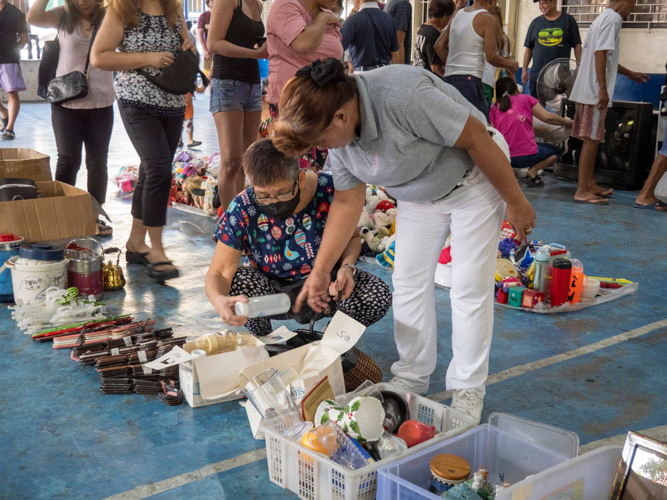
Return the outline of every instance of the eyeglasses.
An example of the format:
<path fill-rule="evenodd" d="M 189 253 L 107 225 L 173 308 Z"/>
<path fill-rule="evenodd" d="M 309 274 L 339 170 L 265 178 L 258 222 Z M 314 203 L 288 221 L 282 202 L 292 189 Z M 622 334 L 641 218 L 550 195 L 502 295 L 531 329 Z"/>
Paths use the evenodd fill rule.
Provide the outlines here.
<path fill-rule="evenodd" d="M 256 202 L 261 205 L 270 205 L 275 199 L 275 202 L 282 202 L 291 200 L 295 195 L 298 184 L 298 178 L 294 183 L 290 191 L 286 193 L 282 193 L 275 196 L 265 197 L 260 198 L 255 194 L 253 189 L 253 195 Z"/>

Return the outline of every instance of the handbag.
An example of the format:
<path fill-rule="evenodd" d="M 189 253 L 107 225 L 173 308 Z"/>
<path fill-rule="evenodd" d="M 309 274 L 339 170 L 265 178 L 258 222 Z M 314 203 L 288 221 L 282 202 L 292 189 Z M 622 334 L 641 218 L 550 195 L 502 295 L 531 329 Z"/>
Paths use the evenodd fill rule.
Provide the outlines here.
<path fill-rule="evenodd" d="M 274 278 L 270 280 L 272 287 L 276 293 L 284 293 L 288 295 L 292 306 L 287 314 L 289 318 L 294 320 L 300 324 L 313 324 L 317 321 L 331 314 L 333 312 L 328 308 L 319 313 L 312 310 L 306 301 L 303 303 L 299 312 L 294 312 L 293 308 L 304 284 L 306 279 L 290 281 L 284 279 Z M 337 265 L 331 273 L 332 282 L 336 280 L 338 269 Z"/>
<path fill-rule="evenodd" d="M 97 29 L 95 29 L 92 34 L 85 65 L 84 72 L 74 71 L 60 77 L 53 78 L 48 85 L 47 100 L 49 103 L 59 105 L 70 101 L 85 98 L 88 94 L 88 86 L 87 75 L 89 66 L 90 54 L 93 43 L 97 33 Z"/>
<path fill-rule="evenodd" d="M 174 61 L 171 65 L 156 76 L 150 75 L 143 67 L 136 71 L 143 76 L 160 89 L 168 93 L 178 95 L 182 95 L 195 92 L 197 75 L 200 75 L 204 86 L 208 86 L 210 82 L 206 76 L 199 68 L 199 57 L 190 50 L 184 51 L 179 49 L 175 56 Z M 180 44 L 183 45 L 183 39 L 179 33 Z"/>
<path fill-rule="evenodd" d="M 56 77 L 57 68 L 59 60 L 59 51 L 60 53 L 59 38 L 60 30 L 63 23 L 64 16 L 62 15 L 56 37 L 53 41 L 44 42 L 41 61 L 38 70 L 38 87 L 37 94 L 44 99 L 47 99 L 49 83 Z"/>

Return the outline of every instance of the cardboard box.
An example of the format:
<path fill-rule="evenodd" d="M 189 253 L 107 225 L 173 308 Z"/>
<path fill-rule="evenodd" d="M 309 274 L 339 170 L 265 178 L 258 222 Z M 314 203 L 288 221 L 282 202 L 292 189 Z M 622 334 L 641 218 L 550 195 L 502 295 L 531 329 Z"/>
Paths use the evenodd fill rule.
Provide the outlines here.
<path fill-rule="evenodd" d="M 249 380 L 263 371 L 271 368 L 276 369 L 279 373 L 290 368 L 294 369 L 303 380 L 306 395 L 327 376 L 335 396 L 346 394 L 343 371 L 340 356 L 352 348 L 357 342 L 365 330 L 365 326 L 339 311 L 335 314 L 326 331 L 321 341 L 312 343 L 286 352 L 270 358 L 243 369 L 239 375 L 239 387 L 244 387 Z"/>
<path fill-rule="evenodd" d="M 69 238 L 73 238 L 97 235 L 98 231 L 91 195 L 85 191 L 57 181 L 36 182 L 38 191 L 42 193 L 39 199 L 4 202 L 0 202 L 0 233 L 12 233 L 23 237 L 28 243 Z"/>
<path fill-rule="evenodd" d="M 30 149 L 20 148 L 2 148 L 0 151 L 0 179 L 7 178 L 25 178 L 30 179 L 36 182 L 47 182 L 52 180 L 49 156 Z"/>
<path fill-rule="evenodd" d="M 242 388 L 239 384 L 239 372 L 246 367 L 268 359 L 269 355 L 265 348 L 265 345 L 283 342 L 297 335 L 283 326 L 269 335 L 261 338 L 253 337 L 252 344 L 243 349 L 194 359 L 187 351 L 177 347 L 165 355 L 143 366 L 157 370 L 178 364 L 181 390 L 188 404 L 193 408 L 237 400 L 244 398 Z"/>

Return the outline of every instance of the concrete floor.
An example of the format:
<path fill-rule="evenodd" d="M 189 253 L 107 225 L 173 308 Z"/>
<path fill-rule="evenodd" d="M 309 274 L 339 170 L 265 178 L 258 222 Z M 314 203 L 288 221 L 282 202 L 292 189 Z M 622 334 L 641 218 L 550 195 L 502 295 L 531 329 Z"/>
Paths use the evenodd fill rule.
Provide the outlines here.
<path fill-rule="evenodd" d="M 548 178 L 546 188 L 527 192 L 539 216 L 533 237 L 566 245 L 585 265 L 587 274 L 620 277 L 640 282 L 639 292 L 623 300 L 565 315 L 539 315 L 497 308 L 490 366 L 490 382 L 482 421 L 492 412 L 505 412 L 575 431 L 588 449 L 616 440 L 630 429 L 667 439 L 667 380 L 664 363 L 667 346 L 667 315 L 663 285 L 667 277 L 667 215 L 632 209 L 634 193 L 618 192 L 608 208 L 572 204 L 574 186 Z M 192 409 L 186 405 L 168 408 L 153 397 L 101 395 L 96 373 L 70 360 L 68 352 L 51 350 L 51 344 L 35 344 L 15 328 L 7 308 L 0 308 L 1 367 L 0 372 L 0 469 L 0 499 L 193 498 L 294 498 L 295 496 L 269 482 L 263 442 L 252 439 L 244 412 L 237 402 Z M 106 303 L 119 314 L 146 310 L 160 325 L 176 326 L 182 331 L 213 332 L 222 325 L 204 296 L 204 276 L 214 250 L 210 235 L 214 228 L 213 220 L 169 209 L 169 223 L 186 219 L 198 225 L 204 233 L 195 237 L 170 228 L 165 231 L 167 253 L 181 269 L 182 276 L 163 285 L 154 284 L 142 267 L 125 268 L 128 285 L 124 291 L 107 294 Z M 47 104 L 24 104 L 16 128 L 17 140 L 0 146 L 33 148 L 50 155 L 55 169 L 56 152 Z M 428 393 L 436 400 L 445 400 L 445 373 L 451 356 L 449 292 L 436 290 L 439 330 L 439 362 Z M 390 364 L 396 359 L 391 311 L 384 320 L 368 329 L 358 345 L 378 362 L 388 380 Z M 114 240 L 103 244 L 123 247 L 130 228 L 129 202 L 115 199 L 116 185 L 110 185 L 106 208 L 113 220 Z M 205 97 L 195 101 L 195 138 L 204 141 L 200 151 L 210 154 L 218 150 L 215 129 Z M 122 164 L 137 164 L 138 160 L 117 115 L 109 162 L 111 179 Z M 389 273 L 374 265 L 363 265 L 389 281 Z M 79 186 L 85 187 L 85 170 L 80 173 Z"/>

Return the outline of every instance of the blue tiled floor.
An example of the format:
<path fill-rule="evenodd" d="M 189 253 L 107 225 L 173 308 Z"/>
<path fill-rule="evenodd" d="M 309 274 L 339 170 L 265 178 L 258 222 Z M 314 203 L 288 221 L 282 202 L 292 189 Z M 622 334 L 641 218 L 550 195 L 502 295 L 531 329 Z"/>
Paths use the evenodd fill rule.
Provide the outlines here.
<path fill-rule="evenodd" d="M 140 396 L 110 396 L 101 394 L 96 373 L 70 360 L 68 352 L 53 350 L 50 344 L 36 344 L 17 330 L 4 306 L 0 311 L 1 366 L 0 375 L 0 467 L 3 472 L 0 499 L 100 499 L 184 474 L 264 447 L 264 442 L 252 440 L 244 410 L 235 402 L 196 409 L 164 406 L 156 398 Z M 608 208 L 572 204 L 574 186 L 548 178 L 546 188 L 527 191 L 539 215 L 535 238 L 563 243 L 586 265 L 586 274 L 621 277 L 641 282 L 638 293 L 619 301 L 567 315 L 538 315 L 497 308 L 490 372 L 494 373 L 559 354 L 666 318 L 664 282 L 667 277 L 666 215 L 632 209 L 633 194 L 619 191 Z M 667 389 L 664 365 L 667 331 L 664 327 L 641 337 L 489 386 L 483 418 L 498 410 L 573 430 L 579 434 L 582 444 L 618 434 L 667 424 Z M 221 326 L 204 294 L 204 276 L 215 247 L 209 236 L 215 226 L 212 220 L 170 209 L 168 225 L 177 220 L 189 220 L 202 228 L 202 236 L 189 236 L 176 229 L 165 230 L 167 253 L 181 269 L 182 277 L 159 286 L 147 278 L 145 269 L 125 268 L 128 285 L 124 291 L 107 295 L 107 303 L 116 312 L 146 311 L 162 324 L 184 331 L 213 331 Z M 156 499 L 261 498 L 293 498 L 292 494 L 269 482 L 265 458 L 152 496 Z M 47 104 L 24 104 L 16 127 L 17 141 L 2 146 L 33 148 L 51 155 L 54 170 L 56 154 Z M 358 345 L 379 363 L 387 378 L 396 355 L 390 314 L 367 331 Z M 449 292 L 438 288 L 439 361 L 429 393 L 445 391 L 445 372 L 451 357 Z M 115 199 L 115 186 L 110 185 L 106 207 L 114 223 L 114 240 L 104 245 L 123 247 L 130 229 L 129 202 Z M 206 97 L 195 101 L 195 137 L 204 142 L 200 151 L 209 154 L 217 151 L 217 140 Z M 136 164 L 136 156 L 118 118 L 114 130 L 109 169 L 111 178 L 122 164 Z M 364 267 L 390 281 L 390 272 L 366 263 Z M 85 170 L 80 173 L 79 186 L 85 186 Z"/>

